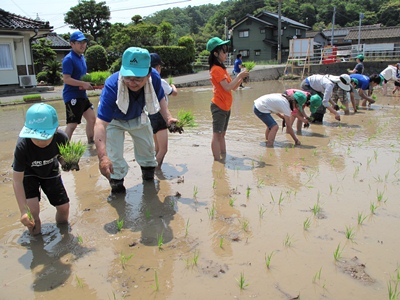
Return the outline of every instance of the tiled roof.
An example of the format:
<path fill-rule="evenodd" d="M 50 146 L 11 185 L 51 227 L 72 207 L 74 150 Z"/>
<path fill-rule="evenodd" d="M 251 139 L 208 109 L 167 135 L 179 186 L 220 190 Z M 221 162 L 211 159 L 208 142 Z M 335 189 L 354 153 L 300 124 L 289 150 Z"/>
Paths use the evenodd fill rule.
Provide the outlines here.
<path fill-rule="evenodd" d="M 65 40 L 54 32 L 52 32 L 42 37 L 50 41 L 52 43 L 51 47 L 53 48 L 62 49 L 70 49 L 70 43 Z M 38 39 L 40 39 L 40 37 L 39 37 L 32 42 L 34 43 L 38 43 Z"/>
<path fill-rule="evenodd" d="M 281 17 L 281 22 L 282 22 L 293 25 L 294 26 L 304 28 L 311 28 L 301 23 L 286 17 L 282 16 Z M 261 12 L 255 15 L 255 17 L 260 18 L 260 16 L 265 15 L 275 18 L 278 20 L 279 19 L 279 15 L 276 13 L 275 13 L 264 11 Z"/>
<path fill-rule="evenodd" d="M 362 40 L 375 39 L 383 39 L 394 38 L 398 39 L 400 35 L 400 27 L 398 26 L 396 27 L 390 27 L 372 28 L 368 30 L 361 30 L 360 33 L 360 37 Z M 352 29 L 348 34 L 345 39 L 349 39 L 354 40 L 358 39 L 358 29 Z"/>
<path fill-rule="evenodd" d="M 24 30 L 32 30 L 36 28 L 43 30 L 51 30 L 53 27 L 50 26 L 49 22 L 39 21 L 31 19 L 14 14 L 7 12 L 2 9 L 0 9 L 0 30 L 17 30 L 15 29 Z"/>

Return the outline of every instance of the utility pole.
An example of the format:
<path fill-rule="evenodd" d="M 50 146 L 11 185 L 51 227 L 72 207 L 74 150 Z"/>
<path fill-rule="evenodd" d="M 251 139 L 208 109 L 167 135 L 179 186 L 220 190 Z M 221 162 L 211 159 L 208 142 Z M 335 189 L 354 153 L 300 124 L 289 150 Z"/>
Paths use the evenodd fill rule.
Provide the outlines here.
<path fill-rule="evenodd" d="M 362 19 L 364 18 L 364 14 L 363 13 L 359 13 L 359 23 L 358 38 L 358 52 L 360 52 L 361 51 L 360 44 L 361 29 Z"/>
<path fill-rule="evenodd" d="M 227 40 L 227 17 L 224 17 L 225 24 L 224 31 L 225 36 L 225 40 Z"/>
<path fill-rule="evenodd" d="M 335 21 L 336 7 L 334 7 L 333 15 L 332 20 L 332 26 L 331 41 L 331 46 L 333 46 L 334 36 L 334 29 Z"/>
<path fill-rule="evenodd" d="M 278 0 L 278 39 L 277 52 L 277 56 L 278 64 L 280 64 L 282 63 L 281 52 L 281 16 L 281 10 L 282 0 Z"/>

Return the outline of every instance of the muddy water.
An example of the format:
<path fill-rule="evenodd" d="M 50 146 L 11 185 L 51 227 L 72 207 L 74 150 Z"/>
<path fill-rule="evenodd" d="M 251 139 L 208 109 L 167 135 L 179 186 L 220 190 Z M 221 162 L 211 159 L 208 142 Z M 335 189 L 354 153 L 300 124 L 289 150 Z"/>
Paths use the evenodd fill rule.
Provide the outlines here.
<path fill-rule="evenodd" d="M 54 223 L 54 211 L 45 198 L 41 202 L 42 236 L 30 237 L 19 222 L 19 214 L 12 190 L 11 175 L 12 152 L 28 106 L 5 107 L 0 110 L 1 133 L 0 140 L 2 210 L 0 216 L 1 260 L 0 299 L 200 299 L 290 299 L 299 296 L 304 299 L 388 299 L 388 285 L 395 286 L 394 277 L 400 261 L 400 208 L 398 195 L 400 173 L 399 134 L 400 120 L 399 97 L 384 97 L 378 88 L 378 104 L 356 115 L 344 116 L 339 124 L 328 114 L 323 125 L 311 125 L 300 137 L 303 146 L 294 148 L 291 138 L 279 130 L 274 149 L 265 147 L 264 126 L 252 113 L 253 100 L 265 93 L 278 92 L 291 87 L 298 87 L 299 82 L 275 82 L 251 83 L 245 89 L 235 92 L 231 121 L 226 138 L 228 154 L 224 164 L 213 162 L 210 146 L 211 128 L 209 104 L 212 93 L 210 87 L 181 89 L 178 96 L 171 99 L 170 110 L 175 116 L 180 109 L 193 110 L 198 127 L 186 130 L 184 134 L 170 134 L 169 152 L 154 184 L 141 184 L 140 169 L 134 160 L 130 138 L 126 142 L 126 156 L 131 168 L 125 180 L 127 196 L 109 197 L 109 183 L 99 175 L 95 148 L 88 149 L 80 163 L 81 171 L 62 174 L 71 201 L 70 228 L 57 227 Z M 51 102 L 58 111 L 63 129 L 65 116 L 63 102 Z M 85 140 L 83 124 L 77 130 L 73 138 Z M 241 291 L 238 282 L 242 274 L 245 288 Z M 117 220 L 124 220 L 123 229 L 118 231 Z M 341 255 L 335 259 L 333 254 L 338 247 Z M 265 265 L 270 256 L 269 268 Z M 162 236 L 163 245 L 158 246 Z"/>

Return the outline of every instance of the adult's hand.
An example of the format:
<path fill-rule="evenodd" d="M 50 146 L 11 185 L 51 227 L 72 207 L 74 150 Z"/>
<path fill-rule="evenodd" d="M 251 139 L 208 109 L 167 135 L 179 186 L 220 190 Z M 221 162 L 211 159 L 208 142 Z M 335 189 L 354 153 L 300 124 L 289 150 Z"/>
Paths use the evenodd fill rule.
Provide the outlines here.
<path fill-rule="evenodd" d="M 113 174 L 113 166 L 111 160 L 107 157 L 109 156 L 104 156 L 100 159 L 99 164 L 99 168 L 102 175 L 105 176 L 109 181 L 110 177 L 110 174 Z"/>

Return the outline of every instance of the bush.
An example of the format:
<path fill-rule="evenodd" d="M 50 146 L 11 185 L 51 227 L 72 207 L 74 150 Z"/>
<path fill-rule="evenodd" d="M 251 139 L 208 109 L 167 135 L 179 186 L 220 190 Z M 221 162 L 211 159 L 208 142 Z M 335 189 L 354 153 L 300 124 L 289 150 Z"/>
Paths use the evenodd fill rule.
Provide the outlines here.
<path fill-rule="evenodd" d="M 88 72 L 100 71 L 104 71 L 108 70 L 107 59 L 107 54 L 105 48 L 99 45 L 95 45 L 88 48 L 86 52 L 85 56 L 87 67 Z"/>
<path fill-rule="evenodd" d="M 40 81 L 47 82 L 47 72 L 43 71 L 41 72 L 40 72 L 36 75 L 37 81 L 38 82 L 42 82 Z"/>

